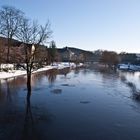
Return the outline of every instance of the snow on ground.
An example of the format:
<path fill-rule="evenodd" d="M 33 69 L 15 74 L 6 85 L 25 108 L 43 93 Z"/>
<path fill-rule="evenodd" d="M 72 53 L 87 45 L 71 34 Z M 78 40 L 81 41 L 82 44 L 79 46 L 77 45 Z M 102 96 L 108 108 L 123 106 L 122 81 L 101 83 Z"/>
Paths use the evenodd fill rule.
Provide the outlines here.
<path fill-rule="evenodd" d="M 55 63 L 51 66 L 52 65 L 46 66 L 43 68 L 41 68 L 33 72 L 34 73 L 41 72 L 42 71 L 46 71 L 51 69 L 55 69 L 53 68 L 58 69 L 62 69 L 68 67 L 75 67 L 77 66 L 73 63 L 67 63 L 61 62 L 63 63 Z M 19 76 L 24 75 L 26 75 L 26 71 L 24 70 L 11 70 L 8 72 L 0 72 L 0 81 L 2 79 L 6 79 Z M 3 67 L 4 69 L 6 67 L 6 69 L 8 65 L 7 66 L 6 63 L 4 68 L 4 64 Z M 78 66 L 78 67 L 83 65 L 81 62 Z M 12 65 L 9 66 L 12 67 Z"/>
<path fill-rule="evenodd" d="M 14 68 L 14 65 L 12 64 L 1 64 L 1 68 Z"/>

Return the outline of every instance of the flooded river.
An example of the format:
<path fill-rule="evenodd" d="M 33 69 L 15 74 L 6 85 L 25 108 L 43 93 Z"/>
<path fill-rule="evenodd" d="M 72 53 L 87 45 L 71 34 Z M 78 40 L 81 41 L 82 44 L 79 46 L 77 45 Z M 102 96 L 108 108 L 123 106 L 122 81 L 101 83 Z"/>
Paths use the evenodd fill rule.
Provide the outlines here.
<path fill-rule="evenodd" d="M 30 97 L 27 96 L 26 79 L 25 77 L 19 77 L 7 80 L 1 80 L 0 83 L 0 140 L 74 140 L 140 140 L 140 100 L 134 96 L 140 92 L 140 72 L 125 72 L 103 69 L 96 69 L 91 67 L 89 68 L 83 68 L 72 70 L 67 69 L 61 70 L 52 70 L 36 74 L 32 76 L 32 93 Z"/>

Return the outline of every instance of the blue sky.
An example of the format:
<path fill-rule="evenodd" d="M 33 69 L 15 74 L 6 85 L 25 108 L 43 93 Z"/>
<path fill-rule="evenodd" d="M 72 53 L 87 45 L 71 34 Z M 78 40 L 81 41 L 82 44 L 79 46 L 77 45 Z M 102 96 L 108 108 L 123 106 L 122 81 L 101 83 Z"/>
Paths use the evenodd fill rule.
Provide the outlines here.
<path fill-rule="evenodd" d="M 128 52 L 135 52 L 140 53 L 140 0 L 0 0 L 0 5 L 10 5 L 20 9 L 25 12 L 25 13 L 29 18 L 36 19 L 42 24 L 43 24 L 49 19 L 51 23 L 51 29 L 53 30 L 53 34 L 52 39 L 56 41 L 57 47 L 63 47 L 67 46 L 76 47 L 83 49 L 90 50 L 92 51 L 98 49 L 111 50 L 119 52 L 123 51 Z"/>

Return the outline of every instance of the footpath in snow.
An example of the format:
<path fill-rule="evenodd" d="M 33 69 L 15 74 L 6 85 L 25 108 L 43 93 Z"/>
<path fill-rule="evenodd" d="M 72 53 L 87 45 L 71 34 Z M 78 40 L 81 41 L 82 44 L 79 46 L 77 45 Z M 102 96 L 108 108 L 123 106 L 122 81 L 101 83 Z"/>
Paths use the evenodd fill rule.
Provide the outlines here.
<path fill-rule="evenodd" d="M 33 72 L 34 73 L 41 72 L 42 71 L 46 71 L 52 69 L 63 69 L 64 68 L 71 67 L 75 68 L 77 66 L 73 63 L 59 63 L 57 64 L 57 63 L 52 66 L 51 65 L 47 66 L 43 67 L 45 68 L 41 68 Z M 19 76 L 26 75 L 26 71 L 24 70 L 12 70 L 8 72 L 0 72 L 0 81 L 2 79 L 6 79 Z M 78 66 L 79 67 L 83 65 L 81 62 Z"/>

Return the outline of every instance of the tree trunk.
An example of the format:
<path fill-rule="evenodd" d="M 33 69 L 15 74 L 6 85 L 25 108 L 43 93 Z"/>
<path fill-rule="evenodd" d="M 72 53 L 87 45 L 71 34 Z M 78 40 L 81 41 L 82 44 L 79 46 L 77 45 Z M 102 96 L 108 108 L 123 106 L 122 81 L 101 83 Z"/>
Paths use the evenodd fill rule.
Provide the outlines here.
<path fill-rule="evenodd" d="M 7 46 L 7 63 L 9 63 L 9 60 L 10 56 L 9 58 L 10 52 L 10 39 L 8 39 Z"/>
<path fill-rule="evenodd" d="M 27 74 L 27 87 L 28 93 L 31 93 L 31 73 L 29 71 Z"/>

